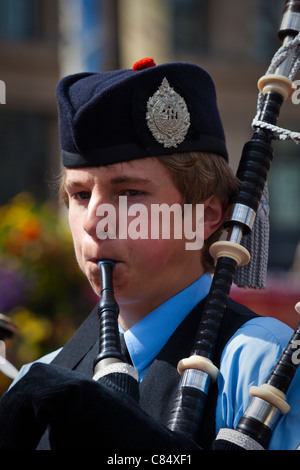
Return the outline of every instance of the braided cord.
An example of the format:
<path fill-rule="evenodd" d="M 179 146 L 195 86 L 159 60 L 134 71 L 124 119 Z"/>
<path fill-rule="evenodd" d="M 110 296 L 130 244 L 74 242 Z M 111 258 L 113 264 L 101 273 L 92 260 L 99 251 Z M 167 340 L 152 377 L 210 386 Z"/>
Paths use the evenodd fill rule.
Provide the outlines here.
<path fill-rule="evenodd" d="M 265 75 L 273 74 L 281 63 L 290 56 L 293 51 L 293 58 L 291 67 L 287 79 L 293 80 L 300 66 L 300 32 L 297 36 L 280 47 L 273 57 L 270 65 Z M 260 120 L 259 117 L 262 110 L 264 99 L 264 95 L 259 91 L 257 103 L 257 112 L 252 122 L 252 128 L 258 128 L 267 129 L 271 131 L 275 140 L 293 140 L 297 145 L 300 141 L 300 133 L 285 129 L 269 123 Z"/>

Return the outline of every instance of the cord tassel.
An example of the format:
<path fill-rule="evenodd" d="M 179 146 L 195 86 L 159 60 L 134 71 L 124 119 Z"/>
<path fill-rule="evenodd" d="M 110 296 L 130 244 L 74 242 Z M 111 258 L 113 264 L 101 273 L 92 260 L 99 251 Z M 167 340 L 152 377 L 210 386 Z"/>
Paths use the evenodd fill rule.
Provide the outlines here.
<path fill-rule="evenodd" d="M 248 250 L 251 256 L 250 262 L 247 265 L 238 267 L 236 273 L 234 280 L 234 283 L 239 287 L 258 289 L 262 289 L 266 287 L 267 270 L 268 266 L 269 242 L 269 206 L 268 187 L 266 183 L 257 212 L 251 234 L 243 236 L 241 244 Z"/>

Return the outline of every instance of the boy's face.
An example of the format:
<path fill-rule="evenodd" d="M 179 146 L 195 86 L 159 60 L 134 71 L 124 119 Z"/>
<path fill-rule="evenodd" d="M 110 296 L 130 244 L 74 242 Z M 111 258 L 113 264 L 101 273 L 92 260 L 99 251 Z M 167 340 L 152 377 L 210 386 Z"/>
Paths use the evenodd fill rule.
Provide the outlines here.
<path fill-rule="evenodd" d="M 115 261 L 114 276 L 114 289 L 116 298 L 120 307 L 120 317 L 130 315 L 133 323 L 148 313 L 163 302 L 196 280 L 203 272 L 199 251 L 186 250 L 186 240 L 182 237 L 176 240 L 172 236 L 168 239 L 134 239 L 129 236 L 123 239 L 118 238 L 120 197 L 125 195 L 128 209 L 135 203 L 143 204 L 151 215 L 151 204 L 182 204 L 181 194 L 175 186 L 168 170 L 155 158 L 142 158 L 144 159 L 120 163 L 109 166 L 78 169 L 67 169 L 65 185 L 69 200 L 69 222 L 74 242 L 76 257 L 80 267 L 87 277 L 94 290 L 99 294 L 101 290 L 100 273 L 97 263 L 99 259 L 109 258 Z M 101 219 L 99 209 L 104 203 L 115 209 L 116 238 L 112 238 L 112 228 L 108 226 L 108 237 L 104 239 L 99 238 L 99 223 Z M 128 217 L 128 223 L 136 217 Z"/>

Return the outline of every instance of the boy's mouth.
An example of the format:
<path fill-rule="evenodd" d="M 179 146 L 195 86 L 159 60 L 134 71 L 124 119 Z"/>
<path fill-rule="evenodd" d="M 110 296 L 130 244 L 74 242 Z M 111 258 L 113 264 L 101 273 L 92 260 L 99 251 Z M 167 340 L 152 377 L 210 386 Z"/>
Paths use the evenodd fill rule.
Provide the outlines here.
<path fill-rule="evenodd" d="M 89 261 L 98 265 L 99 265 L 99 263 L 106 261 L 112 262 L 114 265 L 118 263 L 119 263 L 119 261 L 111 258 L 106 257 L 102 257 L 100 258 L 96 257 L 94 258 L 89 258 L 88 261 Z"/>

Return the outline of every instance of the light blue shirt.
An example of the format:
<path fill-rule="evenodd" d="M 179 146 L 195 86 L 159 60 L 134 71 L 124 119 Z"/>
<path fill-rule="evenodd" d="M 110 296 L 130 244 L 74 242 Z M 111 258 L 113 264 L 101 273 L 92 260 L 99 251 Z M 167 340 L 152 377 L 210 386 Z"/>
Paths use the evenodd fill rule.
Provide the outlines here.
<path fill-rule="evenodd" d="M 268 378 L 293 333 L 292 329 L 278 320 L 265 317 L 258 317 L 247 322 L 236 332 L 227 344 L 222 353 L 218 380 L 219 392 L 216 410 L 216 430 L 226 427 L 235 428 L 250 401 L 249 390 L 251 386 L 263 384 Z M 289 412 L 281 418 L 272 434 L 268 450 L 295 450 L 300 443 L 300 369 L 298 369 L 286 396 L 286 401 L 291 407 Z"/>
<path fill-rule="evenodd" d="M 247 322 L 237 331 L 224 348 L 221 359 L 218 380 L 219 393 L 216 410 L 216 431 L 223 427 L 232 428 L 236 427 L 250 400 L 249 390 L 252 385 L 259 385 L 265 382 L 288 342 L 293 332 L 291 328 L 276 319 L 264 317 L 258 317 Z M 133 363 L 139 373 L 141 381 L 153 360 L 179 325 L 193 308 L 208 294 L 211 283 L 211 276 L 205 274 L 194 283 L 153 311 L 130 329 L 125 332 L 125 340 Z M 282 417 L 272 434 L 269 449 L 280 450 L 295 450 L 300 443 L 300 370 L 298 370 L 287 394 L 287 401 L 291 408 L 288 414 Z M 39 360 L 41 362 L 51 362 L 59 351 L 57 351 Z M 19 378 L 24 375 L 29 369 L 29 365 L 22 367 Z"/>

